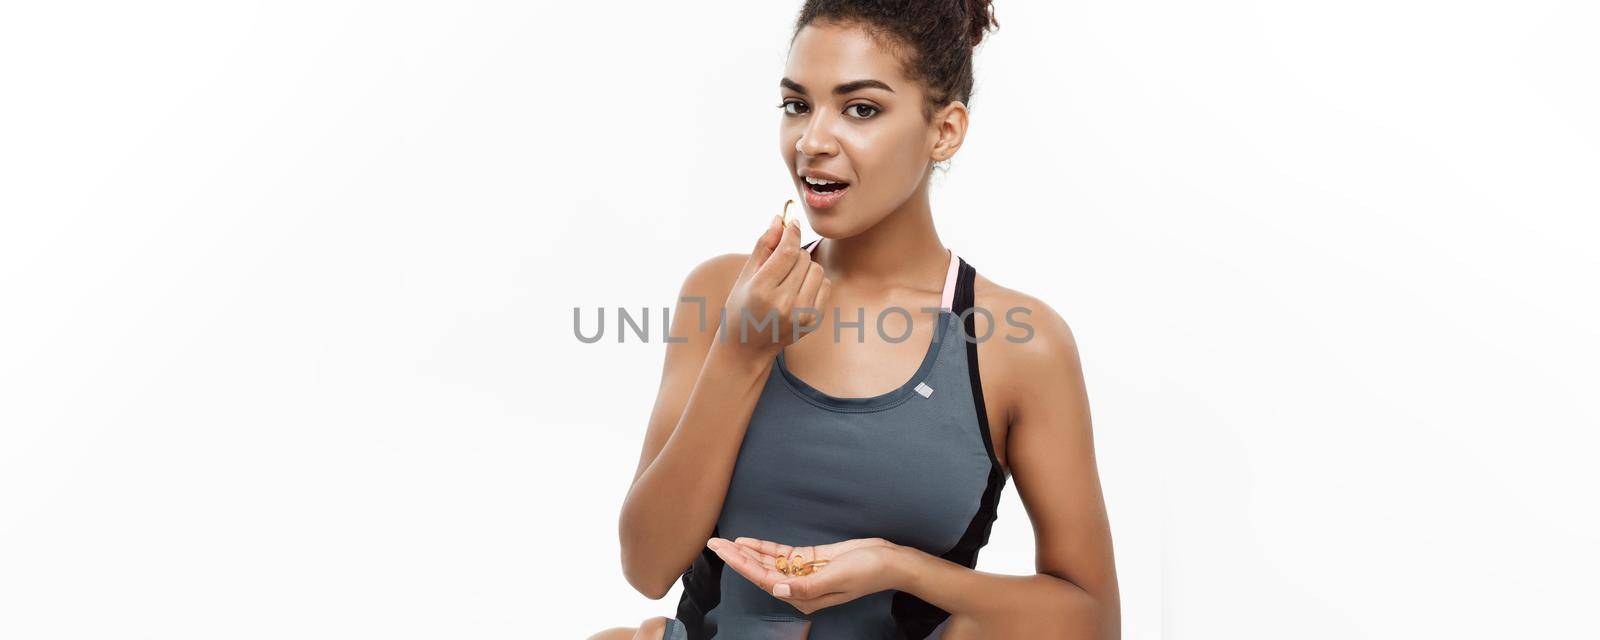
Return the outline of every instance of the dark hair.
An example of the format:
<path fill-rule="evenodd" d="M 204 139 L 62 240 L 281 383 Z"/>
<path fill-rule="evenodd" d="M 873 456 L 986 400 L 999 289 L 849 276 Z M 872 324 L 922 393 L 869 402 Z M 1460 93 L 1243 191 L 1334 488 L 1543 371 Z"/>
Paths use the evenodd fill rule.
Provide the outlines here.
<path fill-rule="evenodd" d="M 957 99 L 970 106 L 974 80 L 972 54 L 988 30 L 999 26 L 993 15 L 992 0 L 806 0 L 795 25 L 795 36 L 806 26 L 815 22 L 859 25 L 881 43 L 898 50 L 908 76 L 922 83 L 928 94 L 925 116 L 930 118 L 934 109 Z"/>

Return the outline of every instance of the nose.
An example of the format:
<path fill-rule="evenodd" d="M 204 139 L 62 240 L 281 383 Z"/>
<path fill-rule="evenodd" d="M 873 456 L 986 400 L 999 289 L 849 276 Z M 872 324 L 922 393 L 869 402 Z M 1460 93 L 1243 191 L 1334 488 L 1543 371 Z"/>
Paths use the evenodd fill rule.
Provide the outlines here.
<path fill-rule="evenodd" d="M 796 144 L 796 150 L 802 155 L 815 157 L 836 155 L 838 151 L 838 143 L 831 131 L 831 118 L 818 112 L 811 119 Z"/>

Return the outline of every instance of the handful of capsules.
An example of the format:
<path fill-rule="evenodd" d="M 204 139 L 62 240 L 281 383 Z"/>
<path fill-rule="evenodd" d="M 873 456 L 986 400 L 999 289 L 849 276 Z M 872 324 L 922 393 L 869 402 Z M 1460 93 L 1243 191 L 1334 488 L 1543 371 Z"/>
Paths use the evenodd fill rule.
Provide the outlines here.
<path fill-rule="evenodd" d="M 829 561 L 817 559 L 807 562 L 798 553 L 789 558 L 778 556 L 774 562 L 774 568 L 785 575 L 792 576 L 804 576 L 809 575 L 827 565 Z"/>

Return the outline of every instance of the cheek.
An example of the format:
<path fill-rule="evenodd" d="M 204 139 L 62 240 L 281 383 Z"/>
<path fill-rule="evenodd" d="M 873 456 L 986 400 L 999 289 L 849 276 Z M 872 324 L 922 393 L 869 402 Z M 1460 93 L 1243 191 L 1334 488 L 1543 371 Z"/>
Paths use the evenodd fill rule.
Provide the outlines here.
<path fill-rule="evenodd" d="M 863 180 L 871 183 L 873 192 L 889 197 L 902 198 L 916 189 L 922 178 L 922 170 L 926 163 L 927 150 L 923 148 L 922 130 L 908 127 L 884 127 L 873 131 L 864 132 L 856 139 L 857 156 L 854 160 L 859 174 Z"/>

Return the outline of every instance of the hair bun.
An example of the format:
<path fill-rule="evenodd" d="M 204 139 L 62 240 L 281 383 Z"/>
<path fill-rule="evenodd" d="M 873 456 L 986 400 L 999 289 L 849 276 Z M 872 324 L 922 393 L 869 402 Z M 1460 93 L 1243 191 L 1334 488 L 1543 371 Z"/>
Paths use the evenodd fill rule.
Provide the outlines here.
<path fill-rule="evenodd" d="M 967 32 L 970 46 L 977 47 L 985 37 L 986 32 L 999 26 L 993 15 L 993 5 L 992 0 L 963 0 L 969 21 Z"/>

